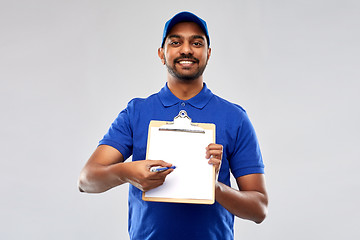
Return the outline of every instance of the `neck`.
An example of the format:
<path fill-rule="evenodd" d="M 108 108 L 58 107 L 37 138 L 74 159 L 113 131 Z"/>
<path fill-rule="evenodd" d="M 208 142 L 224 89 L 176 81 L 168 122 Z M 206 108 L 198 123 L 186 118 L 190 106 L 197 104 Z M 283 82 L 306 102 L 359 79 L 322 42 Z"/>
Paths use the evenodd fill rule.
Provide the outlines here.
<path fill-rule="evenodd" d="M 202 90 L 203 86 L 203 81 L 202 76 L 197 79 L 190 81 L 184 81 L 177 79 L 173 78 L 172 76 L 168 76 L 168 82 L 167 80 L 168 87 L 173 94 L 178 98 L 182 100 L 186 100 L 190 99 L 195 96 Z"/>

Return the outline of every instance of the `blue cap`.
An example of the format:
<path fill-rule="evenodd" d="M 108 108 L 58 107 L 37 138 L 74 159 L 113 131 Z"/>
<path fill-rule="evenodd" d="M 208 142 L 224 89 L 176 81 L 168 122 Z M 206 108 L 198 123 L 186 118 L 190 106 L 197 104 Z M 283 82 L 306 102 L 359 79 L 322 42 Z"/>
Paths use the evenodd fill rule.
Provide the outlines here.
<path fill-rule="evenodd" d="M 184 22 L 193 22 L 199 25 L 199 26 L 203 31 L 207 39 L 208 45 L 209 47 L 210 43 L 210 40 L 208 32 L 207 25 L 205 21 L 194 14 L 189 12 L 181 12 L 177 14 L 168 21 L 166 23 L 164 29 L 163 35 L 162 42 L 161 46 L 163 47 L 165 42 L 165 40 L 170 31 L 177 23 Z"/>

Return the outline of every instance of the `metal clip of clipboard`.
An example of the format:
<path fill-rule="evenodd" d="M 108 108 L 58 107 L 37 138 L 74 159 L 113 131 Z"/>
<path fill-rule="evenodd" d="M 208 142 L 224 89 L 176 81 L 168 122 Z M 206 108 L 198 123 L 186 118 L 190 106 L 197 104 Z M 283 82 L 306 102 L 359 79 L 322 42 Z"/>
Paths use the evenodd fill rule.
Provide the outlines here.
<path fill-rule="evenodd" d="M 200 133 L 205 134 L 205 131 L 201 128 L 197 126 L 191 122 L 191 118 L 188 116 L 186 111 L 185 110 L 181 110 L 177 116 L 175 117 L 173 122 L 170 122 L 163 126 L 159 128 L 159 131 L 172 131 L 183 132 L 196 133 Z"/>

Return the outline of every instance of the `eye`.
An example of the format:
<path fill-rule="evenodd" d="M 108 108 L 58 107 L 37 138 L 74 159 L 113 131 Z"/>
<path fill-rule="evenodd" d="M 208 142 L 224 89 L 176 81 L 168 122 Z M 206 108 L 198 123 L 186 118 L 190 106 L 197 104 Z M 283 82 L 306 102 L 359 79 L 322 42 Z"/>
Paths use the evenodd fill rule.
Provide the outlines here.
<path fill-rule="evenodd" d="M 180 42 L 176 41 L 172 41 L 171 40 L 170 45 L 175 46 L 181 45 L 180 44 Z"/>
<path fill-rule="evenodd" d="M 196 47 L 200 47 L 203 46 L 203 43 L 201 42 L 195 42 L 192 44 Z"/>

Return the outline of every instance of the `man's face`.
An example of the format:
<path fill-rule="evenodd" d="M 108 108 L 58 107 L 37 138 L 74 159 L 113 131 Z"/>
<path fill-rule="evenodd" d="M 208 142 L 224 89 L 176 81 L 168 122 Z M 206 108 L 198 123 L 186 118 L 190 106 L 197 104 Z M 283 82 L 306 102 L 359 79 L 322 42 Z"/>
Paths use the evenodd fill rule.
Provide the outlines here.
<path fill-rule="evenodd" d="M 197 24 L 192 22 L 182 22 L 184 23 L 179 23 L 174 26 L 169 33 L 164 44 L 164 47 L 159 55 L 171 75 L 176 78 L 183 81 L 192 81 L 202 76 L 207 64 L 207 62 L 210 56 L 211 50 L 208 46 L 205 34 Z"/>

